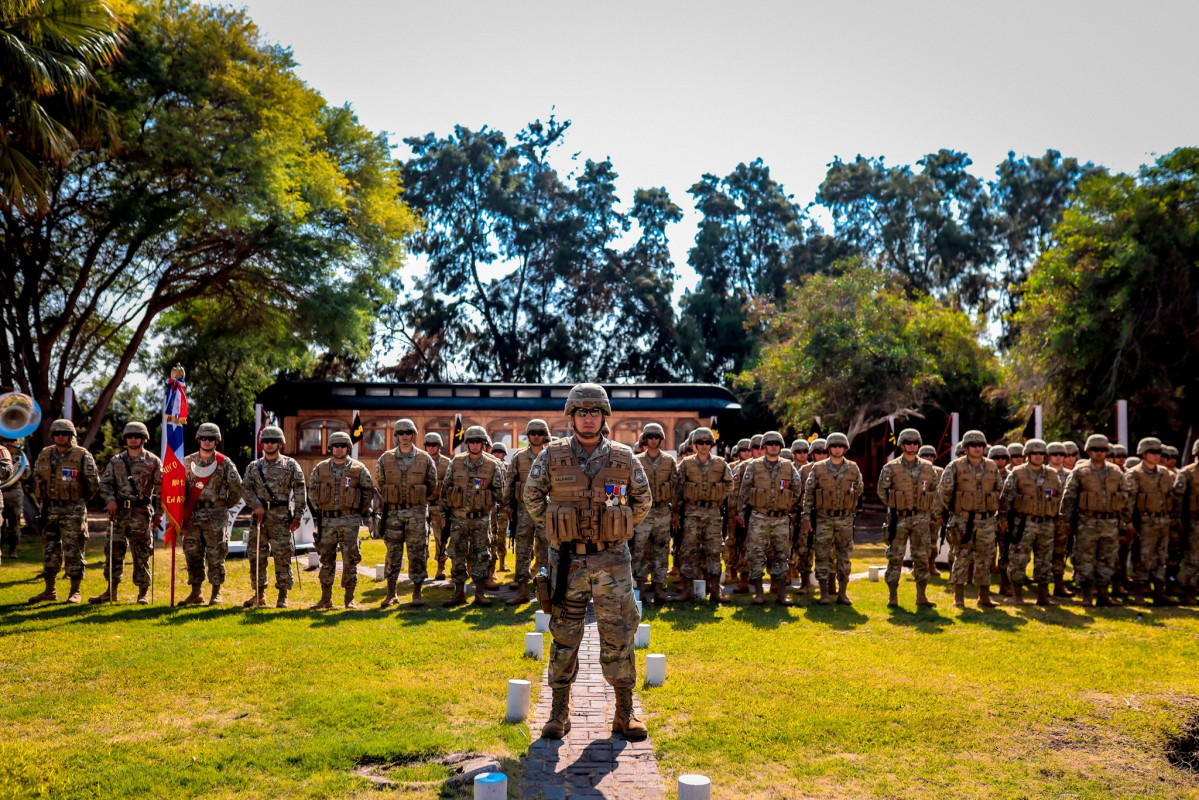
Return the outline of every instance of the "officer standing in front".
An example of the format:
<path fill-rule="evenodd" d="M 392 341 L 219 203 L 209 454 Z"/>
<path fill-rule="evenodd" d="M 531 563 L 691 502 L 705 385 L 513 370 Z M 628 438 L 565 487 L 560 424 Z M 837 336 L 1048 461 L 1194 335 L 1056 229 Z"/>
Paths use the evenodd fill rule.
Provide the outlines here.
<path fill-rule="evenodd" d="M 106 559 L 105 574 L 109 582 L 103 593 L 88 599 L 93 604 L 116 601 L 123 572 L 126 549 L 132 552 L 134 584 L 138 587 L 137 604 L 147 604 L 151 582 L 150 563 L 153 550 L 153 533 L 160 526 L 163 508 L 161 499 L 162 467 L 159 457 L 145 450 L 144 445 L 149 437 L 148 429 L 142 422 L 129 422 L 123 430 L 124 449 L 109 461 L 100 480 L 100 491 L 106 502 L 106 510 L 112 525 L 111 547 L 105 542 Z"/>
<path fill-rule="evenodd" d="M 29 603 L 57 600 L 56 581 L 58 569 L 65 563 L 65 572 L 71 583 L 67 603 L 79 603 L 82 599 L 80 587 L 85 573 L 84 551 L 87 537 L 87 502 L 98 489 L 99 477 L 93 455 L 75 442 L 76 430 L 71 420 L 61 419 L 53 421 L 50 429 L 53 443 L 42 450 L 35 464 L 35 498 L 42 503 L 43 516 L 40 521 L 44 535 L 43 564 L 44 591 L 29 599 Z"/>

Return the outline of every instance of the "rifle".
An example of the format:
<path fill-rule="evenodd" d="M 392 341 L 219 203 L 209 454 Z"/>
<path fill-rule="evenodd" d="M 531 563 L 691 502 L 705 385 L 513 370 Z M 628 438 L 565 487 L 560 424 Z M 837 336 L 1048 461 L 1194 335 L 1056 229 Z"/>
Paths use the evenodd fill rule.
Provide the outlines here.
<path fill-rule="evenodd" d="M 968 513 L 964 534 L 961 543 L 963 546 L 968 545 L 973 541 L 974 536 L 975 514 L 977 512 L 972 511 Z"/>
<path fill-rule="evenodd" d="M 451 530 L 451 513 L 443 513 L 442 517 L 443 517 L 442 529 L 440 533 L 440 538 L 441 546 L 445 548 L 450 538 Z"/>
<path fill-rule="evenodd" d="M 307 504 L 314 521 L 314 545 L 319 548 L 322 536 L 322 525 L 320 512 L 309 501 Z"/>
<path fill-rule="evenodd" d="M 810 529 L 808 533 L 808 539 L 807 543 L 809 552 L 814 548 L 814 537 L 817 525 L 817 513 L 814 504 L 813 509 L 810 515 Z"/>
<path fill-rule="evenodd" d="M 1066 556 L 1073 557 L 1073 550 L 1078 530 L 1080 512 L 1077 505 L 1071 515 L 1068 525 L 1068 531 L 1066 545 Z"/>
<path fill-rule="evenodd" d="M 947 538 L 948 524 L 948 514 L 942 513 L 941 523 L 938 534 L 939 538 L 939 545 L 938 549 L 945 546 Z"/>
<path fill-rule="evenodd" d="M 1021 515 L 1019 521 L 1018 525 L 1013 525 L 1013 519 L 1015 515 L 1013 510 L 1009 515 L 1009 529 L 1012 533 L 1009 534 L 1010 544 L 1020 544 L 1023 538 L 1026 527 L 1027 519 L 1027 515 Z"/>
<path fill-rule="evenodd" d="M 897 527 L 898 517 L 897 510 L 889 508 L 887 512 L 888 517 L 887 526 L 887 535 L 885 541 L 888 546 L 892 544 L 897 534 Z"/>
<path fill-rule="evenodd" d="M 381 502 L 379 515 L 377 524 L 375 528 L 375 536 L 372 538 L 381 539 L 385 535 L 386 529 L 386 525 L 389 512 L 389 504 L 385 502 Z"/>
<path fill-rule="evenodd" d="M 517 528 L 518 506 L 515 498 L 509 507 L 509 521 L 507 531 L 507 535 L 511 546 L 510 549 L 515 553 L 517 545 Z"/>

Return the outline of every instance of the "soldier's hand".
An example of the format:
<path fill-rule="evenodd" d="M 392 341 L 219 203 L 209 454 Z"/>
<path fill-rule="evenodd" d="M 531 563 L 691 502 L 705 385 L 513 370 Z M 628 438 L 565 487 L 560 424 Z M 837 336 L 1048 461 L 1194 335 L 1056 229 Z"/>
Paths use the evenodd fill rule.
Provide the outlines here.
<path fill-rule="evenodd" d="M 681 519 L 677 516 L 671 516 L 671 524 L 672 528 L 677 530 L 681 525 Z"/>
<path fill-rule="evenodd" d="M 998 523 L 997 527 L 1000 534 L 1005 535 L 1008 533 L 1009 527 L 1007 521 L 1002 521 Z"/>
<path fill-rule="evenodd" d="M 260 524 L 263 519 L 265 514 L 265 507 L 259 506 L 254 509 L 253 514 L 256 522 Z"/>
<path fill-rule="evenodd" d="M 154 530 L 160 529 L 162 525 L 162 513 L 158 513 L 153 516 L 152 522 L 152 526 Z"/>
<path fill-rule="evenodd" d="M 107 503 L 106 507 L 106 511 L 108 516 L 110 520 L 115 519 L 118 507 L 116 501 L 112 500 Z"/>
<path fill-rule="evenodd" d="M 802 523 L 801 530 L 804 535 L 806 535 L 811 532 L 811 522 L 809 518 L 805 518 Z"/>
<path fill-rule="evenodd" d="M 289 530 L 294 533 L 300 526 L 301 522 L 299 518 L 293 517 L 289 524 Z"/>

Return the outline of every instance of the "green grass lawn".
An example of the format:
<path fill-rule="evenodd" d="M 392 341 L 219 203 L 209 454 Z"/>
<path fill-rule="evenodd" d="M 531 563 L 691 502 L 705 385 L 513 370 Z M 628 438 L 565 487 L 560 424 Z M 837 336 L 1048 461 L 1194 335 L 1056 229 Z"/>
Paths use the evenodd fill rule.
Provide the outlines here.
<path fill-rule="evenodd" d="M 1166 741 L 1199 711 L 1199 609 L 1082 611 L 1079 606 L 957 611 L 936 582 L 937 609 L 914 613 L 914 585 L 906 576 L 900 594 L 906 610 L 888 612 L 885 583 L 852 582 L 853 607 L 750 607 L 746 595 L 718 610 L 705 603 L 645 609 L 654 651 L 668 654 L 667 685 L 639 690 L 667 784 L 686 771 L 709 775 L 717 798 L 1022 798 L 1199 797 L 1197 775 L 1171 767 L 1165 756 Z M 128 582 L 120 606 L 22 605 L 39 588 L 37 544 L 28 542 L 17 565 L 6 561 L 0 574 L 0 797 L 100 798 L 437 797 L 447 769 L 425 761 L 458 750 L 499 757 L 515 784 L 530 735 L 527 726 L 503 724 L 506 680 L 517 677 L 539 682 L 541 663 L 523 659 L 523 634 L 531 629 L 532 606 L 440 609 L 446 590 L 427 591 L 430 608 L 378 611 L 383 584 L 360 578 L 360 611 L 309 612 L 319 594 L 314 572 L 304 572 L 291 609 L 245 612 L 237 606 L 250 593 L 245 559 L 229 561 L 228 605 L 213 609 L 134 606 Z M 402 789 L 382 793 L 351 772 L 356 765 L 377 761 L 410 761 L 390 774 Z M 91 541 L 85 595 L 101 591 L 100 540 Z M 855 572 L 884 562 L 881 545 L 855 546 Z M 364 542 L 364 565 L 384 560 L 380 542 Z M 160 550 L 158 600 L 164 601 L 168 561 Z"/>

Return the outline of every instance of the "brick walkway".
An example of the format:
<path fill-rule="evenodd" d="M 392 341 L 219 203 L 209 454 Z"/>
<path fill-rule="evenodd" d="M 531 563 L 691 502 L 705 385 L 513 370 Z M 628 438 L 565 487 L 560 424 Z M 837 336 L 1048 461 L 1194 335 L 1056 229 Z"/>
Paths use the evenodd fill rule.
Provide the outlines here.
<path fill-rule="evenodd" d="M 571 690 L 571 730 L 559 741 L 535 738 L 524 761 L 522 795 L 525 800 L 565 800 L 569 798 L 608 798 L 612 800 L 659 800 L 664 797 L 663 783 L 650 740 L 631 742 L 609 731 L 616 704 L 613 691 L 603 678 L 599 661 L 599 640 L 593 605 L 589 606 L 579 656 L 579 674 Z M 529 722 L 531 734 L 537 738 L 552 708 L 552 691 L 547 684 L 548 669 L 543 674 L 539 697 Z M 635 693 L 634 707 L 639 717 L 644 718 Z"/>

